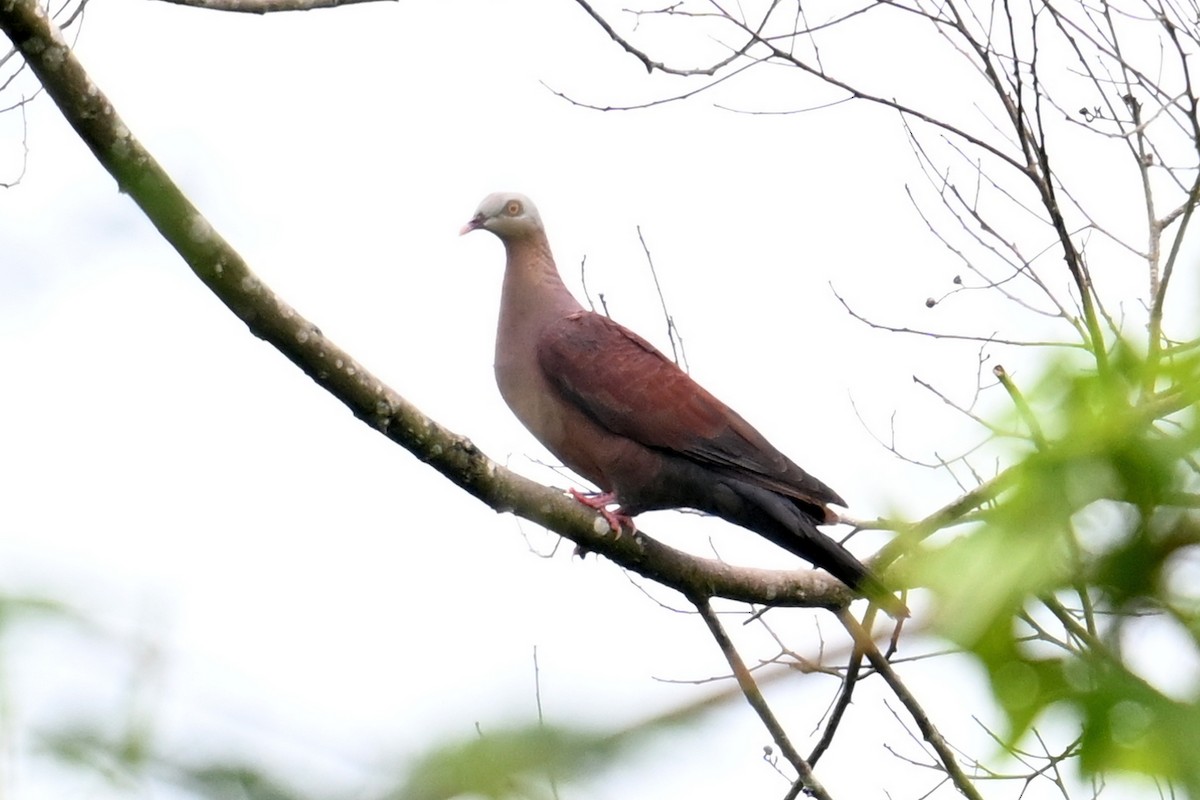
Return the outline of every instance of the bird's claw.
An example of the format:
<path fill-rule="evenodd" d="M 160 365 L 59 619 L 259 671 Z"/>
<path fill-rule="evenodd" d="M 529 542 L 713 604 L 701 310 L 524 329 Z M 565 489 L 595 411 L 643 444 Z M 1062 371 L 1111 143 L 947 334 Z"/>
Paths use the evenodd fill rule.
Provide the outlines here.
<path fill-rule="evenodd" d="M 616 501 L 616 495 L 610 492 L 595 494 L 586 494 L 572 487 L 569 492 L 576 501 L 596 511 L 609 525 L 619 539 L 626 527 L 632 533 L 636 533 L 637 529 L 632 517 L 621 513 L 620 509 L 611 512 L 606 506 Z"/>

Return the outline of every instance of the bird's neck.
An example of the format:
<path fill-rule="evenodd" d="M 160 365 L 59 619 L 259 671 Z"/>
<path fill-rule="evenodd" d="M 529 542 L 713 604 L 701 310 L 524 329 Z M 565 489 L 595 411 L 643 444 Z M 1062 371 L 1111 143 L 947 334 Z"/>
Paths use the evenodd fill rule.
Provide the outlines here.
<path fill-rule="evenodd" d="M 544 235 L 506 242 L 507 261 L 503 287 L 503 309 L 522 318 L 536 318 L 540 320 L 572 313 L 582 307 L 563 283 Z"/>

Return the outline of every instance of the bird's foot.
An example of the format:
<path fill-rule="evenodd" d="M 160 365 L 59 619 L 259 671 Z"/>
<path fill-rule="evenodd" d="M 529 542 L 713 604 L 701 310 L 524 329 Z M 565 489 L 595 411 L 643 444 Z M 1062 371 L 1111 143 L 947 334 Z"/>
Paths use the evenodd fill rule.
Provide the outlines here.
<path fill-rule="evenodd" d="M 615 511 L 610 511 L 606 506 L 616 501 L 615 493 L 609 492 L 590 494 L 581 492 L 576 489 L 572 488 L 568 491 L 576 501 L 594 510 L 602 516 L 619 538 L 625 528 L 634 534 L 638 530 L 631 516 L 621 513 L 619 508 Z"/>

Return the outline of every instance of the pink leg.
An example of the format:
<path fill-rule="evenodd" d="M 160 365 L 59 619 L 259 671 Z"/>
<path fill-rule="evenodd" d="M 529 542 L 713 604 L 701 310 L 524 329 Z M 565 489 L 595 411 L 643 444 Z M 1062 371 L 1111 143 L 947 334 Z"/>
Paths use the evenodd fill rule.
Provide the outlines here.
<path fill-rule="evenodd" d="M 636 532 L 636 525 L 631 517 L 622 513 L 619 508 L 614 512 L 605 508 L 609 504 L 615 502 L 616 498 L 614 493 L 608 492 L 592 495 L 586 494 L 572 488 L 568 491 L 574 499 L 584 505 L 596 511 L 607 521 L 614 532 L 619 536 L 626 525 L 631 532 Z"/>

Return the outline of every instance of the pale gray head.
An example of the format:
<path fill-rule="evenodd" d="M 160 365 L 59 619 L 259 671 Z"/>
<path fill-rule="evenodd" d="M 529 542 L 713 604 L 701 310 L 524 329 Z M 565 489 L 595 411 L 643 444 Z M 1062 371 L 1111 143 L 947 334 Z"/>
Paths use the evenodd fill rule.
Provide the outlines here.
<path fill-rule="evenodd" d="M 476 229 L 488 230 L 504 241 L 509 241 L 524 238 L 540 232 L 544 229 L 539 214 L 531 200 L 522 194 L 511 192 L 498 192 L 486 196 L 478 207 L 474 216 L 460 231 L 460 236 Z"/>

